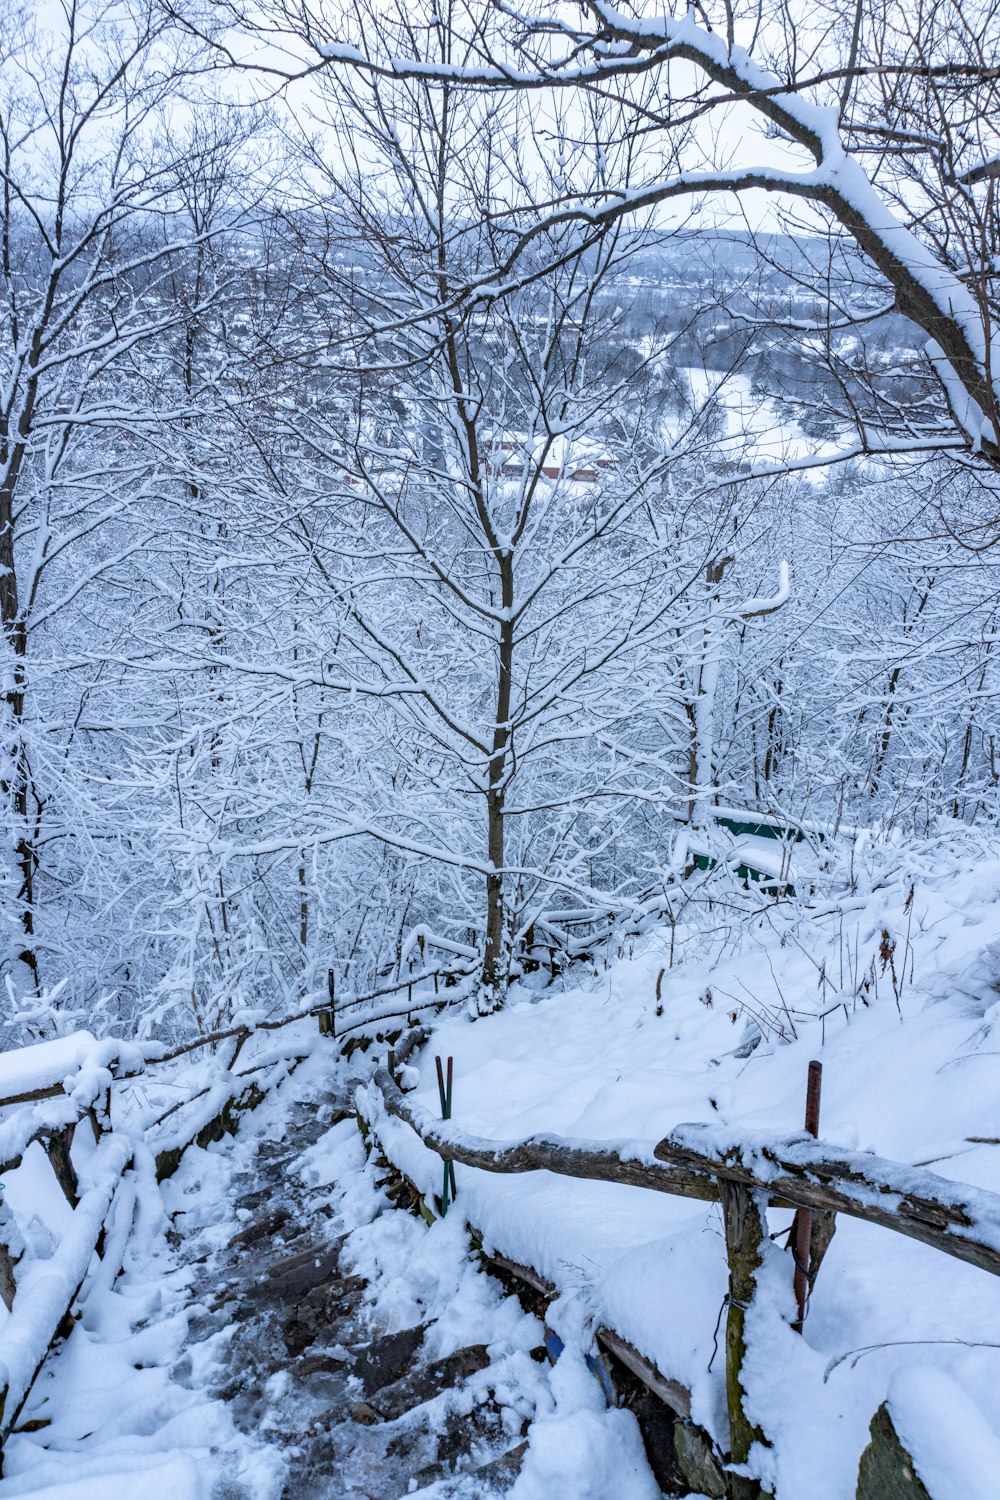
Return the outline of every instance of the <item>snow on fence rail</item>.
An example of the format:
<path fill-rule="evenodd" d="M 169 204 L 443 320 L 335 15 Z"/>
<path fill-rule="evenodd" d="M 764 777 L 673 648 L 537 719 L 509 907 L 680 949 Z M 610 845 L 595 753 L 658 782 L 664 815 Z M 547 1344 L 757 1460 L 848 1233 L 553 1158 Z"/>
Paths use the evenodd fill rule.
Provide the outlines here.
<path fill-rule="evenodd" d="M 49 1168 L 72 1212 L 52 1256 L 40 1260 L 28 1253 L 13 1213 L 0 1196 L 0 1296 L 8 1311 L 0 1329 L 0 1450 L 11 1432 L 49 1347 L 61 1330 L 96 1256 L 102 1263 L 100 1274 L 114 1277 L 119 1265 L 105 1265 L 105 1232 L 123 1181 L 139 1148 L 146 1162 L 152 1154 L 157 1181 L 172 1174 L 189 1144 L 205 1145 L 234 1130 L 241 1114 L 257 1105 L 304 1056 L 302 1041 L 257 1052 L 241 1070 L 235 1067 L 249 1041 L 323 1014 L 327 1007 L 314 1002 L 278 1019 L 249 1014 L 224 1028 L 175 1046 L 147 1042 L 140 1045 L 81 1031 L 0 1054 L 0 1176 L 17 1173 L 32 1145 L 39 1144 Z M 213 1049 L 197 1084 L 169 1078 L 171 1086 L 181 1083 L 181 1096 L 165 1109 L 148 1104 L 132 1113 L 128 1129 L 112 1128 L 112 1088 L 141 1078 L 156 1085 L 152 1072 L 206 1049 Z M 413 991 L 427 980 L 455 982 L 454 967 L 409 977 L 341 1003 L 348 1014 L 343 1032 L 446 1002 Z M 404 990 L 407 1002 L 401 1009 L 374 1014 L 362 1008 Z M 73 1150 L 76 1127 L 88 1120 L 95 1140 L 89 1155 Z M 114 1255 L 121 1257 L 126 1236 L 116 1233 Z"/>
<path fill-rule="evenodd" d="M 85 1170 L 86 1188 L 75 1207 L 69 1229 L 63 1234 L 51 1258 L 31 1267 L 31 1273 L 13 1296 L 14 1280 L 10 1279 L 9 1317 L 0 1332 L 0 1446 L 11 1432 L 50 1345 L 58 1333 L 83 1282 L 100 1241 L 108 1215 L 126 1169 L 132 1164 L 133 1144 L 129 1139 L 108 1137 L 100 1141 Z M 6 1244 L 0 1250 L 10 1266 L 11 1250 Z"/>
<path fill-rule="evenodd" d="M 5 1176 L 19 1169 L 30 1146 L 39 1142 L 73 1214 L 51 1257 L 39 1260 L 28 1255 L 15 1219 L 5 1201 L 0 1204 L 0 1295 L 9 1312 L 0 1332 L 0 1445 L 8 1438 L 46 1353 L 64 1321 L 91 1264 L 120 1183 L 134 1156 L 134 1142 L 130 1136 L 110 1136 L 110 1086 L 118 1073 L 139 1071 L 144 1063 L 138 1049 L 114 1040 L 100 1042 L 85 1031 L 0 1055 L 0 1107 L 15 1111 L 0 1122 L 0 1172 Z M 96 1146 L 79 1173 L 70 1151 L 78 1123 L 89 1118 Z"/>
<path fill-rule="evenodd" d="M 713 1201 L 720 1197 L 719 1183 L 726 1182 L 758 1192 L 771 1203 L 846 1214 L 888 1228 L 1000 1276 L 1000 1194 L 943 1178 L 926 1169 L 909 1167 L 865 1152 L 844 1150 L 803 1135 L 736 1135 L 713 1126 L 683 1125 L 655 1145 L 638 1142 L 595 1142 L 539 1135 L 508 1143 L 470 1136 L 452 1122 L 442 1122 L 406 1098 L 384 1065 L 373 1076 L 387 1112 L 408 1124 L 433 1151 L 458 1163 L 501 1174 L 546 1170 L 569 1176 L 644 1187 L 674 1195 Z"/>
<path fill-rule="evenodd" d="M 38 1143 L 72 1212 L 51 1256 L 31 1255 L 5 1197 L 0 1199 L 0 1296 L 8 1311 L 0 1327 L 0 1449 L 9 1436 L 51 1344 L 62 1330 L 96 1256 L 101 1266 L 95 1274 L 113 1279 L 120 1265 L 136 1199 L 136 1188 L 118 1191 L 134 1162 L 149 1162 L 152 1154 L 158 1181 L 175 1170 L 184 1149 L 194 1141 L 203 1145 L 234 1129 L 239 1114 L 258 1103 L 301 1058 L 301 1042 L 290 1056 L 287 1047 L 254 1057 L 250 1067 L 236 1072 L 234 1065 L 248 1039 L 257 1032 L 273 1031 L 313 1013 L 306 1011 L 275 1021 L 250 1021 L 178 1047 L 140 1046 L 113 1039 L 98 1040 L 85 1031 L 0 1054 L 0 1177 L 29 1170 L 33 1184 L 44 1158 L 25 1164 L 28 1149 Z M 182 1097 L 160 1114 L 154 1106 L 133 1112 L 128 1129 L 112 1128 L 112 1088 L 213 1044 L 218 1047 L 231 1038 L 235 1045 L 210 1061 L 204 1086 L 184 1087 Z M 89 1152 L 73 1151 L 76 1129 L 86 1119 L 95 1137 Z M 122 1225 L 106 1236 L 116 1202 L 120 1201 Z"/>
<path fill-rule="evenodd" d="M 805 1276 L 812 1287 L 834 1232 L 836 1215 L 840 1212 L 898 1233 L 1000 1276 L 1000 1194 L 940 1177 L 927 1169 L 911 1167 L 861 1151 L 848 1151 L 804 1135 L 750 1134 L 706 1125 L 680 1125 L 658 1143 L 576 1140 L 540 1134 L 508 1143 L 471 1136 L 450 1120 L 444 1123 L 404 1096 L 389 1067 L 377 1067 L 367 1101 L 359 1088 L 359 1109 L 377 1112 L 379 1108 L 407 1124 L 427 1147 L 446 1160 L 494 1173 L 517 1173 L 544 1170 L 571 1177 L 620 1183 L 686 1197 L 721 1202 L 729 1276 L 726 1340 L 726 1388 L 730 1435 L 730 1465 L 743 1465 L 762 1436 L 745 1414 L 742 1367 L 746 1346 L 745 1321 L 762 1264 L 767 1205 L 811 1211 Z M 683 1405 L 667 1396 L 667 1403 L 684 1416 Z M 676 1384 L 654 1371 L 665 1390 Z"/>

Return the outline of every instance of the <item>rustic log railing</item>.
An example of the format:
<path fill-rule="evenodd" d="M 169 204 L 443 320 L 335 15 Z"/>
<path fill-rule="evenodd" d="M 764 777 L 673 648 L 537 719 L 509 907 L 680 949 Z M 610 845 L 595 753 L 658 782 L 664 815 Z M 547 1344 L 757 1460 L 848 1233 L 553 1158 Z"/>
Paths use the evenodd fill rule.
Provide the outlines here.
<path fill-rule="evenodd" d="M 0 1191 L 0 1296 L 8 1311 L 0 1329 L 0 1450 L 12 1431 L 48 1351 L 55 1339 L 70 1327 L 69 1314 L 96 1257 L 100 1265 L 94 1274 L 110 1283 L 119 1271 L 127 1233 L 105 1234 L 139 1141 L 154 1154 L 158 1181 L 175 1170 L 186 1147 L 193 1142 L 203 1145 L 236 1128 L 239 1114 L 260 1102 L 303 1056 L 301 1047 L 254 1058 L 251 1066 L 239 1071 L 233 1068 L 245 1042 L 258 1031 L 273 1031 L 311 1013 L 299 1015 L 239 1026 L 173 1049 L 97 1040 L 85 1032 L 0 1054 L 0 1131 L 0 1178 L 16 1173 L 34 1142 L 42 1147 L 57 1184 L 73 1212 L 51 1256 L 41 1261 L 28 1254 L 15 1218 Z M 112 1087 L 149 1075 L 152 1069 L 232 1036 L 237 1042 L 225 1058 L 214 1058 L 205 1087 L 185 1089 L 182 1098 L 160 1114 L 154 1108 L 136 1112 L 127 1129 L 112 1128 Z M 73 1155 L 74 1134 L 83 1120 L 88 1120 L 96 1142 L 79 1166 Z M 122 1208 L 130 1224 L 136 1190 Z"/>
<path fill-rule="evenodd" d="M 803 1134 L 793 1136 L 727 1131 L 714 1126 L 681 1125 L 655 1144 L 630 1141 L 597 1142 L 538 1135 L 508 1143 L 471 1136 L 451 1121 L 441 1122 L 402 1093 L 389 1067 L 379 1066 L 372 1079 L 386 1113 L 406 1123 L 429 1148 L 445 1160 L 500 1174 L 543 1170 L 581 1179 L 613 1182 L 721 1204 L 729 1270 L 726 1382 L 731 1465 L 745 1465 L 752 1445 L 762 1437 L 745 1415 L 742 1368 L 746 1337 L 745 1321 L 761 1262 L 767 1206 L 813 1210 L 808 1277 L 811 1286 L 833 1234 L 836 1214 L 844 1214 L 892 1231 L 996 1275 L 1000 1275 L 1000 1194 L 945 1179 L 926 1169 L 911 1167 L 865 1152 L 844 1150 Z M 737 1500 L 761 1495 L 758 1483 L 733 1473 L 730 1493 Z"/>
<path fill-rule="evenodd" d="M 725 1181 L 760 1192 L 770 1204 L 841 1212 L 920 1241 L 951 1256 L 1000 1276 L 1000 1194 L 945 1179 L 923 1168 L 913 1168 L 864 1152 L 843 1150 L 803 1135 L 786 1138 L 762 1133 L 727 1139 L 717 1126 L 682 1125 L 655 1145 L 632 1141 L 594 1142 L 539 1135 L 508 1143 L 470 1136 L 452 1122 L 442 1122 L 405 1096 L 383 1065 L 373 1075 L 388 1113 L 406 1122 L 432 1150 L 461 1164 L 503 1174 L 545 1170 L 568 1176 L 616 1182 L 696 1199 L 719 1200 L 719 1183 Z"/>
<path fill-rule="evenodd" d="M 18 1171 L 31 1145 L 40 1143 L 59 1188 L 74 1212 L 51 1257 L 40 1263 L 27 1254 L 14 1217 L 0 1192 L 0 1296 L 9 1314 L 0 1327 L 0 1450 L 12 1430 L 49 1348 L 68 1323 L 68 1316 L 96 1256 L 102 1264 L 94 1274 L 112 1280 L 121 1266 L 105 1266 L 105 1228 L 139 1139 L 153 1154 L 158 1182 L 173 1174 L 189 1144 L 206 1145 L 235 1130 L 241 1114 L 257 1105 L 309 1051 L 308 1042 L 256 1052 L 241 1069 L 236 1066 L 251 1041 L 321 1014 L 325 1006 L 312 1002 L 280 1018 L 250 1016 L 178 1045 L 99 1040 L 84 1032 L 0 1054 L 0 1178 Z M 181 1097 L 165 1108 L 133 1110 L 127 1129 L 120 1128 L 119 1105 L 115 1106 L 116 1129 L 112 1129 L 112 1092 L 137 1079 L 157 1083 L 156 1070 L 210 1048 L 214 1055 L 198 1086 L 183 1086 Z M 344 1001 L 343 1033 L 446 1003 L 436 997 L 413 993 L 413 987 L 445 974 L 451 983 L 452 969 L 424 972 Z M 73 1150 L 75 1132 L 82 1120 L 88 1120 L 97 1144 L 79 1169 Z M 403 990 L 407 1003 L 399 1010 L 372 1014 L 371 1007 Z"/>

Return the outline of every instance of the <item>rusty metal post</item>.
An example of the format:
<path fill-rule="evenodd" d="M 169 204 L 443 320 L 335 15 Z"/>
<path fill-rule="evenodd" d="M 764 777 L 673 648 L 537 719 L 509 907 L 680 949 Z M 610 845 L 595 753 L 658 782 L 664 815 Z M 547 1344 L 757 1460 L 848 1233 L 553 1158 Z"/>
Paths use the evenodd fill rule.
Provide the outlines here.
<path fill-rule="evenodd" d="M 812 1210 L 800 1207 L 796 1212 L 792 1230 L 793 1252 L 795 1261 L 794 1286 L 797 1308 L 797 1317 L 792 1326 L 794 1331 L 802 1334 L 809 1292 L 809 1275 L 812 1229 Z M 819 1061 L 814 1060 L 809 1063 L 805 1115 L 805 1130 L 814 1138 L 818 1137 L 820 1113 L 822 1065 Z"/>

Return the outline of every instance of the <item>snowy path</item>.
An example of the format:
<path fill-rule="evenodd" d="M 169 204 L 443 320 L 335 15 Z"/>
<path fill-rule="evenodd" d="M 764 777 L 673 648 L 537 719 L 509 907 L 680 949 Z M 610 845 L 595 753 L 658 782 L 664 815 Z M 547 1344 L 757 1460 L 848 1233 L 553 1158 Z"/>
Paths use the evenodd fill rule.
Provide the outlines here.
<path fill-rule="evenodd" d="M 323 1077 L 326 1056 L 303 1069 L 221 1146 L 190 1151 L 162 1192 L 169 1220 L 140 1222 L 122 1274 L 113 1289 L 95 1282 L 83 1291 L 83 1314 L 69 1340 L 49 1358 L 8 1449 L 0 1499 L 73 1500 L 384 1500 L 414 1494 L 441 1500 L 487 1500 L 512 1490 L 525 1500 L 608 1493 L 593 1452 L 606 1449 L 607 1463 L 625 1463 L 621 1495 L 656 1496 L 630 1414 L 605 1412 L 595 1380 L 565 1356 L 555 1370 L 538 1360 L 543 1328 L 472 1259 L 459 1214 L 430 1228 L 389 1203 L 351 1117 L 338 1123 L 346 1102 Z M 558 1453 L 566 1439 L 578 1442 L 596 1486 L 583 1488 Z"/>

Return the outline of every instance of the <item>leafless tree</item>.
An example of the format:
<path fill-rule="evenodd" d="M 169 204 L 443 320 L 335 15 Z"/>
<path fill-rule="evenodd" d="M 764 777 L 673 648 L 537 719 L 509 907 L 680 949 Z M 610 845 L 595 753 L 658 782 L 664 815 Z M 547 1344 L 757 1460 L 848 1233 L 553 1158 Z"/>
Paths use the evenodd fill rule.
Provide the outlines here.
<path fill-rule="evenodd" d="M 559 225 L 576 224 L 596 239 L 610 223 L 669 203 L 764 194 L 776 205 L 800 206 L 799 228 L 836 230 L 854 249 L 853 268 L 816 317 L 786 324 L 787 336 L 858 335 L 898 312 L 924 331 L 922 356 L 935 399 L 903 399 L 893 369 L 880 381 L 874 410 L 855 403 L 858 450 L 956 449 L 1000 465 L 1000 426 L 995 367 L 998 256 L 996 194 L 1000 76 L 994 44 L 998 18 L 995 1 L 857 4 L 846 17 L 839 7 L 775 3 L 663 8 L 616 7 L 604 0 L 531 8 L 461 0 L 443 8 L 436 25 L 452 37 L 447 56 L 414 65 L 371 38 L 361 46 L 350 10 L 324 22 L 306 3 L 275 2 L 263 7 L 272 27 L 314 70 L 325 66 L 437 80 L 438 86 L 470 92 L 529 93 L 539 101 L 569 98 L 579 113 L 579 135 L 587 135 L 587 100 L 613 98 L 622 112 L 614 127 L 644 145 L 615 180 L 557 191 L 548 204 L 524 200 L 510 208 L 511 248 L 496 266 L 470 277 L 466 294 L 494 297 L 525 274 L 527 251 Z"/>

